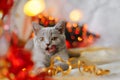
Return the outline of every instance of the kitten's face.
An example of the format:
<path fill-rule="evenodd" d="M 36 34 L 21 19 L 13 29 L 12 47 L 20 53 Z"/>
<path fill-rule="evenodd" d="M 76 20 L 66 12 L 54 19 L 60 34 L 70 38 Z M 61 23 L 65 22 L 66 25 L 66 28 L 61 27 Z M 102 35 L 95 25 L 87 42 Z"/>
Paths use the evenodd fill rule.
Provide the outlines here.
<path fill-rule="evenodd" d="M 36 45 L 40 48 L 44 50 L 49 54 L 53 54 L 59 50 L 59 49 L 65 45 L 65 41 L 64 30 L 64 25 L 63 27 L 64 22 L 59 22 L 59 23 L 54 26 L 55 27 L 50 27 L 42 28 L 40 25 L 36 24 L 33 25 L 34 30 L 35 34 L 35 45 Z"/>

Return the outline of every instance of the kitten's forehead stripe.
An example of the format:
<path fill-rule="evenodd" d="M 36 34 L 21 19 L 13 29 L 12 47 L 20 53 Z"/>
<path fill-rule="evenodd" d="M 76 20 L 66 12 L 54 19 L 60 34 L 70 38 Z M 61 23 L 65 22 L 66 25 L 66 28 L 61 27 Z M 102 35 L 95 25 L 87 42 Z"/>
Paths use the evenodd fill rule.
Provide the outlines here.
<path fill-rule="evenodd" d="M 50 34 L 52 37 L 52 30 Z"/>
<path fill-rule="evenodd" d="M 44 35 L 44 32 L 40 33 L 43 35 Z"/>
<path fill-rule="evenodd" d="M 51 31 L 50 29 L 49 34 L 52 35 L 52 30 Z"/>
<path fill-rule="evenodd" d="M 46 28 L 42 28 L 38 34 L 36 35 L 41 36 L 46 36 L 50 35 L 50 36 L 54 35 L 59 34 L 58 30 L 57 30 L 53 27 L 48 27 Z"/>

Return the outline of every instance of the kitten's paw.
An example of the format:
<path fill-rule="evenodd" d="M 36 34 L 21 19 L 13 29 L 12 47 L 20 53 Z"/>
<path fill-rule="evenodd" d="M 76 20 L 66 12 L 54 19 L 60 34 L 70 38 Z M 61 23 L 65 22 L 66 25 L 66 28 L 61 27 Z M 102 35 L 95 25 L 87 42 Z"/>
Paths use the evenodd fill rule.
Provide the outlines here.
<path fill-rule="evenodd" d="M 57 66 L 60 66 L 63 70 L 67 70 L 69 68 L 68 64 L 60 62 L 54 64 Z"/>

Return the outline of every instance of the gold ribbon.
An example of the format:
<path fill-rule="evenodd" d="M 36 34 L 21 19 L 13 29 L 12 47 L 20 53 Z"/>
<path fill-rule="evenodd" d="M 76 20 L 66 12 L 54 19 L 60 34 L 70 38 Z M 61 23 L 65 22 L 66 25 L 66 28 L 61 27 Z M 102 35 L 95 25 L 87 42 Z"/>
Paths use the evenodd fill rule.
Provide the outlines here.
<path fill-rule="evenodd" d="M 78 60 L 75 64 L 74 61 L 78 59 L 74 58 L 70 58 L 66 61 L 61 58 L 62 57 L 56 56 L 56 57 L 52 57 L 50 62 L 50 66 L 46 69 L 48 74 L 53 76 L 60 72 L 61 72 L 63 76 L 66 75 L 68 75 L 71 71 L 73 68 L 78 68 L 80 73 L 86 72 L 92 74 L 94 74 L 98 76 L 106 75 L 110 73 L 110 71 L 109 70 L 105 70 L 96 68 L 96 66 L 94 65 L 88 65 L 83 61 Z M 56 60 L 57 60 L 64 63 L 68 64 L 69 68 L 65 71 L 59 66 L 55 65 L 54 62 Z"/>
<path fill-rule="evenodd" d="M 54 75 L 55 75 L 59 72 L 63 73 L 62 74 L 62 75 L 66 75 L 70 73 L 72 68 L 72 66 L 69 60 L 70 60 L 70 59 L 67 61 L 63 60 L 61 57 L 57 56 L 56 57 L 52 57 L 50 63 L 50 67 L 47 68 L 47 70 L 48 74 L 53 76 Z M 56 60 L 57 60 L 65 63 L 69 65 L 69 68 L 65 71 L 59 66 L 55 65 L 54 62 Z"/>

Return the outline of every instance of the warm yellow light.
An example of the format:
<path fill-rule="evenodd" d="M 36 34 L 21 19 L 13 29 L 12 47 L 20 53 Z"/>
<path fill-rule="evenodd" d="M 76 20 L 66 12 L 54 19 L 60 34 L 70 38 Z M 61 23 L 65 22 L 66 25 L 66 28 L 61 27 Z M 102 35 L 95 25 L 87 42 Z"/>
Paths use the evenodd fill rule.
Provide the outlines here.
<path fill-rule="evenodd" d="M 79 25 L 77 23 L 73 23 L 73 27 L 77 27 Z"/>
<path fill-rule="evenodd" d="M 53 20 L 55 19 L 51 16 L 49 16 L 49 20 Z"/>
<path fill-rule="evenodd" d="M 82 38 L 80 37 L 78 37 L 78 41 L 82 41 Z"/>
<path fill-rule="evenodd" d="M 70 29 L 72 26 L 73 25 L 69 22 L 68 21 L 66 25 L 67 29 Z"/>
<path fill-rule="evenodd" d="M 76 9 L 72 11 L 71 12 L 69 16 L 71 20 L 77 22 L 82 19 L 83 16 L 81 11 Z"/>
<path fill-rule="evenodd" d="M 0 11 L 0 20 L 3 16 L 3 13 L 4 12 Z"/>
<path fill-rule="evenodd" d="M 35 16 L 42 12 L 45 8 L 45 5 L 44 0 L 31 0 L 27 2 L 24 6 L 24 13 L 29 16 Z"/>

